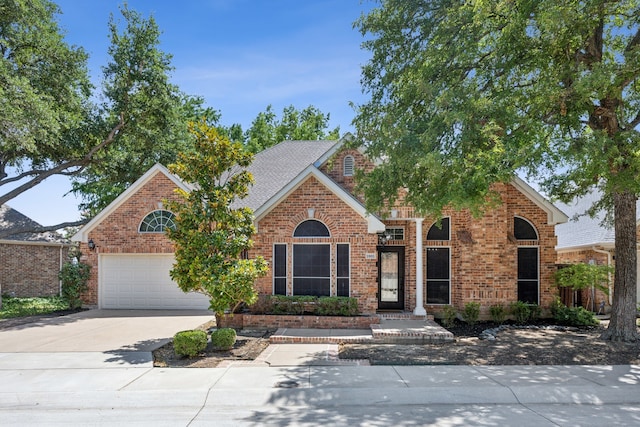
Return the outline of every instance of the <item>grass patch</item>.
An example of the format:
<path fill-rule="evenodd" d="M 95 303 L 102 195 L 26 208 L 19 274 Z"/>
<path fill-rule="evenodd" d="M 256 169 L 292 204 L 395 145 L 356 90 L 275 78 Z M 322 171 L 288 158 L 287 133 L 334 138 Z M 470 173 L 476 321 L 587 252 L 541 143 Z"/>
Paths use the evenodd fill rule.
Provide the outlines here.
<path fill-rule="evenodd" d="M 68 309 L 68 302 L 63 298 L 58 296 L 52 297 L 22 298 L 7 297 L 3 295 L 2 300 L 2 308 L 0 311 L 0 319 L 4 319 L 34 315 L 46 314 L 62 310 Z"/>

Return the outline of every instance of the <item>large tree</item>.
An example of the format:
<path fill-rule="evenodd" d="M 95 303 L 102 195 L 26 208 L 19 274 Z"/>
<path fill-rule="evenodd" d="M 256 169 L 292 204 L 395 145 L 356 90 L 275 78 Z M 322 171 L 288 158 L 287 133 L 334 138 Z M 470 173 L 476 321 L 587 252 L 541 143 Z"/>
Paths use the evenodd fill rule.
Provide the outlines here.
<path fill-rule="evenodd" d="M 371 99 L 359 107 L 355 123 L 359 139 L 372 157 L 383 159 L 381 165 L 363 180 L 362 187 L 371 209 L 382 209 L 395 199 L 399 187 L 409 189 L 407 200 L 421 212 L 439 215 L 445 205 L 481 212 L 487 201 L 496 200 L 490 189 L 494 182 L 509 182 L 515 173 L 524 172 L 541 180 L 548 194 L 566 202 L 597 188 L 604 196 L 594 209 L 604 209 L 614 214 L 616 265 L 611 323 L 602 338 L 614 340 L 637 340 L 636 318 L 636 203 L 640 189 L 640 56 L 640 8 L 638 0 L 613 1 L 607 0 L 530 1 L 518 0 L 467 1 L 457 0 L 382 0 L 381 5 L 359 19 L 355 25 L 368 38 L 363 45 L 373 56 L 363 68 L 362 84 Z"/>
<path fill-rule="evenodd" d="M 0 116 L 0 185 L 19 184 L 14 188 L 0 194 L 0 205 L 32 188 L 52 175 L 72 176 L 73 191 L 82 195 L 87 218 L 71 223 L 49 225 L 33 231 L 55 230 L 64 226 L 82 224 L 112 200 L 156 162 L 168 163 L 174 161 L 177 152 L 188 147 L 192 140 L 187 131 L 187 121 L 201 115 L 217 116 L 202 106 L 202 100 L 184 95 L 168 80 L 172 69 L 170 56 L 159 49 L 160 31 L 153 17 L 147 19 L 126 7 L 121 8 L 122 21 L 111 16 L 109 27 L 111 44 L 109 48 L 110 61 L 104 68 L 102 91 L 92 94 L 86 67 L 86 56 L 82 49 L 68 46 L 64 41 L 55 20 L 59 8 L 47 0 L 20 1 L 10 0 L 0 6 L 2 62 L 0 71 L 1 109 Z M 100 104 L 90 104 L 89 99 L 100 100 Z M 9 176 L 8 166 L 13 167 L 14 175 Z"/>
<path fill-rule="evenodd" d="M 210 300 L 210 308 L 219 319 L 227 309 L 233 313 L 242 303 L 253 304 L 258 297 L 253 284 L 255 279 L 266 274 L 269 268 L 263 258 L 245 259 L 242 254 L 253 246 L 251 238 L 255 231 L 253 223 L 253 213 L 249 208 L 234 206 L 236 202 L 247 196 L 254 177 L 245 169 L 253 159 L 253 155 L 246 151 L 240 142 L 233 142 L 202 121 L 190 127 L 196 138 L 195 150 L 180 154 L 176 163 L 169 166 L 171 171 L 193 186 L 191 191 L 176 190 L 181 200 L 167 202 L 168 208 L 175 213 L 176 230 L 168 230 L 169 238 L 174 242 L 176 261 L 170 274 L 184 292 L 197 292 L 207 295 Z"/>
<path fill-rule="evenodd" d="M 268 105 L 265 111 L 258 114 L 244 136 L 246 146 L 251 152 L 256 153 L 286 140 L 308 140 L 339 139 L 339 126 L 333 129 L 328 129 L 330 117 L 329 113 L 325 114 L 315 107 L 311 105 L 300 111 L 292 105 L 284 108 L 280 120 L 275 114 L 271 105 Z"/>

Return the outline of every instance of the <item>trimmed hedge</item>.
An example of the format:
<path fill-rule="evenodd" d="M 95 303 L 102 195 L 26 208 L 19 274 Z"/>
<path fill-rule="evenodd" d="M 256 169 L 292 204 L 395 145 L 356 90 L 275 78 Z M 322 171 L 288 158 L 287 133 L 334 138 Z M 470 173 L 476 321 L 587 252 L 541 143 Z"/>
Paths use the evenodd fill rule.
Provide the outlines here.
<path fill-rule="evenodd" d="M 188 330 L 179 332 L 174 335 L 173 342 L 174 350 L 177 355 L 189 357 L 194 357 L 204 351 L 207 345 L 208 338 L 207 333 L 201 330 Z"/>
<path fill-rule="evenodd" d="M 221 329 L 214 330 L 211 334 L 211 342 L 213 347 L 217 349 L 226 350 L 233 348 L 234 344 L 236 343 L 237 335 L 235 330 L 231 328 L 219 328 Z"/>
<path fill-rule="evenodd" d="M 310 315 L 327 316 L 355 316 L 359 314 L 357 302 L 356 298 L 346 297 L 327 297 L 305 296 L 262 295 L 260 294 L 258 301 L 250 307 L 250 311 L 255 314 L 286 315 L 302 315 L 306 314 Z"/>

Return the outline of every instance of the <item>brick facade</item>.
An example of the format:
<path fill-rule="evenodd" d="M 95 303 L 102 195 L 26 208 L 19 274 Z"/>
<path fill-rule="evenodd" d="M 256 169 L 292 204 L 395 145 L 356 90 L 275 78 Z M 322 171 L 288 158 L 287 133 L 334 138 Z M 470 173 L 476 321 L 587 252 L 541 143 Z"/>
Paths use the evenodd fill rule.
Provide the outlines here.
<path fill-rule="evenodd" d="M 539 302 L 544 308 L 550 304 L 557 292 L 553 284 L 556 261 L 554 226 L 548 224 L 547 213 L 512 185 L 503 184 L 495 187 L 503 203 L 480 218 L 473 218 L 468 211 L 444 211 L 450 219 L 451 236 L 449 241 L 427 241 L 426 236 L 435 219 L 424 219 L 421 239 L 425 250 L 418 261 L 416 253 L 416 220 L 410 207 L 398 205 L 394 217 L 383 221 L 387 228 L 404 228 L 404 240 L 390 240 L 386 247 L 404 247 L 404 310 L 410 311 L 416 307 L 416 264 L 420 261 L 426 271 L 426 249 L 431 245 L 450 247 L 451 261 L 450 304 L 461 310 L 468 301 L 480 302 L 485 318 L 490 306 L 498 303 L 507 304 L 517 300 L 518 247 L 537 247 L 539 262 Z M 286 245 L 286 295 L 293 295 L 293 248 L 295 244 L 329 244 L 331 296 L 337 294 L 337 246 L 349 244 L 349 295 L 357 299 L 361 314 L 374 314 L 378 308 L 378 235 L 369 232 L 367 219 L 311 173 L 282 199 L 272 205 L 259 219 L 250 258 L 260 254 L 273 267 L 274 244 Z M 93 266 L 90 289 L 85 298 L 88 304 L 98 304 L 98 253 L 173 253 L 173 246 L 164 234 L 140 234 L 137 230 L 143 218 L 158 207 L 164 198 L 174 197 L 175 183 L 159 172 L 87 233 L 97 246 L 96 251 L 89 251 L 84 243 L 82 249 L 86 261 Z M 353 155 L 357 169 L 373 167 L 358 150 L 343 150 L 318 169 L 348 192 L 354 189 L 353 177 L 345 177 L 342 173 L 344 155 Z M 329 229 L 330 237 L 293 237 L 295 228 L 308 219 L 319 221 Z M 536 229 L 539 239 L 530 241 L 517 241 L 513 235 L 515 216 L 525 219 Z M 271 270 L 266 277 L 258 279 L 255 286 L 260 294 L 274 294 L 274 278 Z M 426 298 L 423 304 L 430 315 L 442 311 L 443 305 L 426 305 Z"/>
<path fill-rule="evenodd" d="M 2 293 L 18 297 L 30 297 L 51 296 L 60 295 L 60 284 L 58 276 L 62 263 L 66 262 L 69 250 L 69 245 L 54 243 L 34 243 L 18 241 L 7 241 L 0 244 L 0 288 Z"/>
<path fill-rule="evenodd" d="M 88 291 L 82 296 L 86 305 L 93 306 L 98 305 L 98 254 L 141 254 L 145 253 L 160 254 L 169 254 L 174 252 L 173 244 L 164 233 L 142 233 L 138 232 L 141 221 L 150 213 L 162 208 L 164 200 L 178 198 L 174 193 L 175 185 L 168 177 L 161 173 L 157 173 L 148 182 L 129 197 L 94 228 L 90 231 L 89 236 L 97 246 L 94 251 L 89 250 L 86 243 L 81 243 L 82 261 L 92 266 Z"/>

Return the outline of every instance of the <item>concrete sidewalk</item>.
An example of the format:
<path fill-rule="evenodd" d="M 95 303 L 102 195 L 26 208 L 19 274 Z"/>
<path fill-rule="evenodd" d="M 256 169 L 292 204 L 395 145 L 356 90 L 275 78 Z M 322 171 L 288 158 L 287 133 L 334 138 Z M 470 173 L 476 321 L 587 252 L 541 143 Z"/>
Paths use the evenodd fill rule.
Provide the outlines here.
<path fill-rule="evenodd" d="M 385 425 L 407 426 L 426 425 L 514 425 L 522 426 L 640 425 L 640 366 L 634 366 L 372 366 L 318 366 L 269 368 L 249 367 L 202 369 L 162 369 L 132 364 L 120 367 L 43 369 L 34 367 L 19 368 L 5 355 L 0 356 L 0 411 L 3 425 L 103 425 L 180 426 L 334 425 L 339 426 L 366 425 L 374 426 Z"/>

